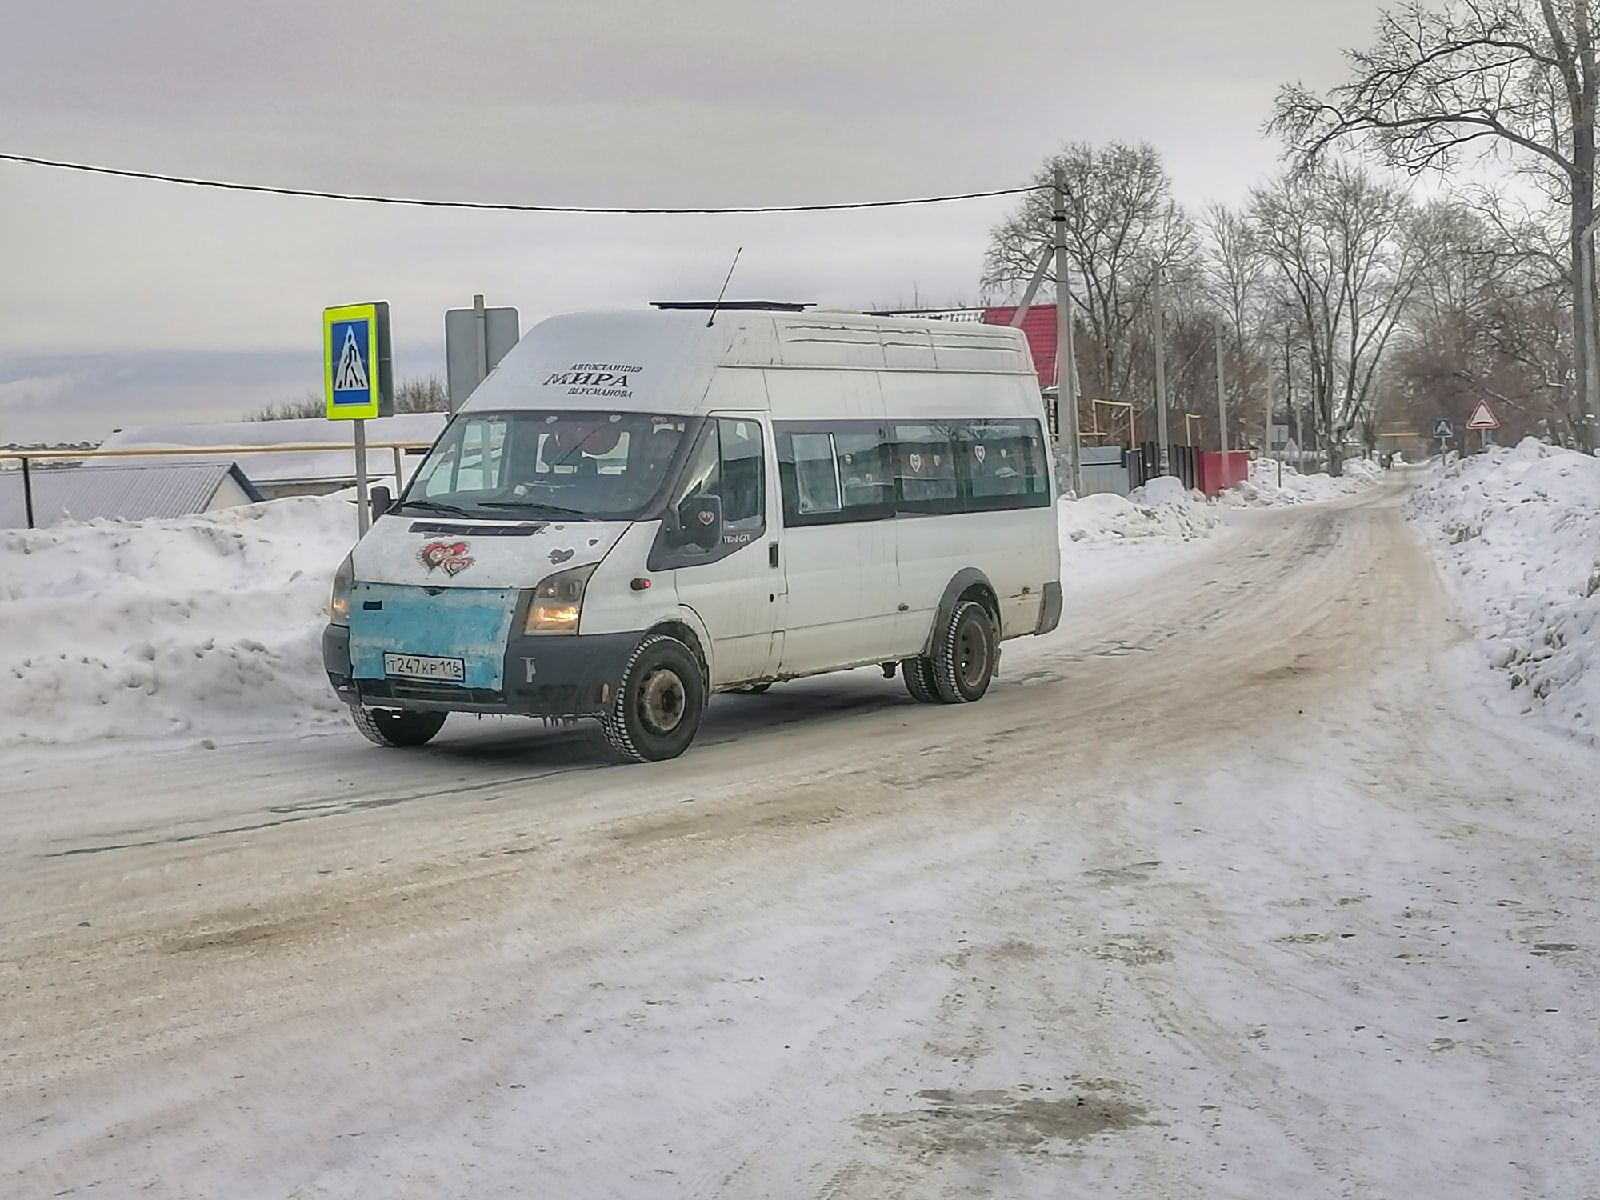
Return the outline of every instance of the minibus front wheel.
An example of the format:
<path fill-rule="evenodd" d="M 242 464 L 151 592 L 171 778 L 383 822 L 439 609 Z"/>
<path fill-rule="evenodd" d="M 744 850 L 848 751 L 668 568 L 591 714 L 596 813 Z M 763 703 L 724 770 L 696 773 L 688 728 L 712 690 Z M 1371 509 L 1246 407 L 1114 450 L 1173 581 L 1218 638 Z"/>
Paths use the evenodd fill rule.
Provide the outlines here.
<path fill-rule="evenodd" d="M 622 762 L 660 761 L 680 756 L 694 738 L 704 710 L 706 691 L 705 675 L 689 646 L 666 634 L 651 634 L 642 639 L 629 658 L 613 701 L 601 715 L 602 731 L 613 754 Z"/>
<path fill-rule="evenodd" d="M 358 730 L 372 743 L 389 748 L 401 748 L 421 746 L 430 740 L 442 729 L 447 713 L 364 708 L 358 704 L 350 704 L 351 719 Z"/>

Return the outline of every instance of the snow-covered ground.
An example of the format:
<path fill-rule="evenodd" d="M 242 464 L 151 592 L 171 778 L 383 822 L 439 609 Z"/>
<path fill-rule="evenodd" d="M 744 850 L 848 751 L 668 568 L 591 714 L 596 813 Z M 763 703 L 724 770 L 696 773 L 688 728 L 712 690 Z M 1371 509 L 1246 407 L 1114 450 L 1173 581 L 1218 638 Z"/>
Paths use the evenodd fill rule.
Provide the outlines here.
<path fill-rule="evenodd" d="M 330 577 L 354 539 L 354 512 L 347 496 L 282 500 L 172 520 L 70 524 L 39 531 L 0 530 L 0 626 L 8 634 L 0 651 L 0 747 L 44 747 L 138 738 L 143 745 L 238 739 L 328 725 L 344 717 L 321 668 L 320 644 Z M 1058 507 L 1068 591 L 1158 568 L 1185 544 L 1213 533 L 1219 521 L 1208 507 L 1191 501 L 1175 484 L 1164 492 L 1154 484 L 1140 502 L 1099 495 Z"/>
<path fill-rule="evenodd" d="M 1216 502 L 1231 507 L 1260 507 L 1325 501 L 1353 495 L 1365 490 L 1383 478 L 1385 471 L 1368 459 L 1352 458 L 1343 463 L 1344 474 L 1337 478 L 1324 473 L 1303 473 L 1292 464 L 1263 458 L 1251 460 L 1248 480 L 1224 491 Z"/>
<path fill-rule="evenodd" d="M 1438 572 L 1387 487 L 1357 501 L 1226 513 L 1214 538 L 1069 540 L 1068 604 L 1057 632 L 1008 644 L 1004 671 L 981 705 L 923 706 L 871 671 L 718 699 L 691 754 L 643 769 L 600 767 L 581 732 L 459 720 L 421 752 L 383 752 L 344 730 L 227 747 L 52 758 L 7 779 L 0 915 L 0 1196 L 225 1196 L 233 1200 L 520 1200 L 525 1196 L 651 1200 L 1244 1197 L 1588 1200 L 1599 1177 L 1596 954 L 1597 750 L 1534 721 L 1496 722 L 1479 701 L 1494 675 L 1457 645 Z"/>
<path fill-rule="evenodd" d="M 1220 522 L 1206 506 L 1190 500 L 1176 480 L 1162 479 L 1138 490 L 1129 498 L 1108 494 L 1091 495 L 1080 500 L 1064 500 L 1057 506 L 1063 550 L 1075 543 L 1112 542 L 1133 539 L 1152 539 L 1188 541 L 1209 535 Z"/>
<path fill-rule="evenodd" d="M 1442 468 L 1436 463 L 1410 500 L 1407 513 L 1430 533 L 1455 595 L 1479 636 L 1492 666 L 1502 669 L 1515 697 L 1567 729 L 1593 737 L 1600 728 L 1600 460 L 1527 439 L 1515 448 L 1495 447 Z"/>
<path fill-rule="evenodd" d="M 67 524 L 44 530 L 0 530 L 0 717 L 0 745 L 57 745 L 112 738 L 164 741 L 175 738 L 238 737 L 328 718 L 340 710 L 321 672 L 319 640 L 331 576 L 354 538 L 352 505 L 337 498 L 295 498 L 169 520 Z"/>

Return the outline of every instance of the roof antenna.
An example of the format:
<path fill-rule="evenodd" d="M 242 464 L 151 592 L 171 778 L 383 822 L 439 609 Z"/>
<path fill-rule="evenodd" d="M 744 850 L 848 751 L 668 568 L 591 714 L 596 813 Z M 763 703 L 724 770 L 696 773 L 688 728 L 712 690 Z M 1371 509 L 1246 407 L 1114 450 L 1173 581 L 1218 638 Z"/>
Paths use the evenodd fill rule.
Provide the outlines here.
<path fill-rule="evenodd" d="M 717 298 L 712 308 L 706 324 L 707 329 L 712 327 L 720 305 L 723 300 L 729 283 L 742 251 L 742 245 L 736 251 L 734 258 Z"/>

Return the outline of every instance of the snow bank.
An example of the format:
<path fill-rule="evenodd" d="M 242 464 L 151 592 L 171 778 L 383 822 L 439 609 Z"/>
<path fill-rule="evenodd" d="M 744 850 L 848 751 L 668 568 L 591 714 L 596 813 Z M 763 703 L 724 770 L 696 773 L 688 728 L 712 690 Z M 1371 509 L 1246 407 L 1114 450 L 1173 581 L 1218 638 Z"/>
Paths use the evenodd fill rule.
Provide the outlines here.
<path fill-rule="evenodd" d="M 1185 541 L 1207 536 L 1218 523 L 1218 519 L 1205 505 L 1194 502 L 1175 478 L 1161 477 L 1134 491 L 1129 498 L 1108 494 L 1092 495 L 1079 500 L 1063 500 L 1057 508 L 1062 546 L 1075 542 L 1100 542 L 1127 539 L 1152 538 Z"/>
<path fill-rule="evenodd" d="M 1433 472 L 1408 503 L 1408 514 L 1430 533 L 1455 593 L 1472 618 L 1492 665 L 1507 672 L 1511 686 L 1560 724 L 1590 734 L 1600 728 L 1600 538 L 1600 460 L 1526 439 L 1515 448 L 1494 448 Z"/>
<path fill-rule="evenodd" d="M 347 498 L 333 497 L 288 499 L 171 520 L 67 524 L 41 531 L 0 530 L 0 628 L 7 634 L 0 652 L 0 746 L 79 744 L 104 739 L 237 738 L 312 725 L 343 714 L 322 673 L 319 644 L 331 576 L 354 539 L 354 511 Z M 1117 543 L 1154 550 L 1203 537 L 1219 522 L 1207 506 L 1195 503 L 1171 480 L 1145 490 L 1146 504 L 1106 495 L 1059 505 L 1061 542 L 1094 546 L 1100 558 L 1074 558 L 1074 576 L 1113 574 L 1125 567 L 1105 556 L 1103 543 Z"/>
<path fill-rule="evenodd" d="M 1344 464 L 1344 476 L 1336 478 L 1324 473 L 1302 473 L 1293 464 L 1283 463 L 1280 483 L 1278 462 L 1270 459 L 1251 460 L 1248 480 L 1228 489 L 1216 498 L 1216 503 L 1232 507 L 1263 507 L 1324 501 L 1354 494 L 1374 485 L 1384 476 L 1383 469 L 1368 459 L 1349 459 Z"/>
<path fill-rule="evenodd" d="M 321 669 L 319 641 L 331 575 L 355 538 L 352 506 L 332 498 L 294 498 L 176 519 L 139 522 L 100 521 L 33 531 L 0 530 L 0 627 L 6 634 L 0 653 L 0 745 L 80 742 L 100 738 L 221 735 L 236 736 L 324 719 L 340 710 Z"/>

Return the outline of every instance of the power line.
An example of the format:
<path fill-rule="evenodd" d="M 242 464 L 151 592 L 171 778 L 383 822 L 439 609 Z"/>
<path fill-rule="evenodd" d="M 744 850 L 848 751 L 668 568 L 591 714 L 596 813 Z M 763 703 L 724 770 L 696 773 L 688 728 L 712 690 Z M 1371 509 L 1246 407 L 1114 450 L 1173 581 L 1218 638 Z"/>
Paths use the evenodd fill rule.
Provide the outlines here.
<path fill-rule="evenodd" d="M 1032 185 L 962 193 L 898 199 L 791 205 L 714 207 L 614 207 L 447 200 L 382 196 L 224 181 L 78 163 L 0 152 L 0 160 L 61 170 L 221 190 L 365 203 L 434 208 L 571 214 L 624 215 L 707 215 L 817 212 L 915 206 L 1022 194 L 1039 190 L 1048 185 Z"/>

